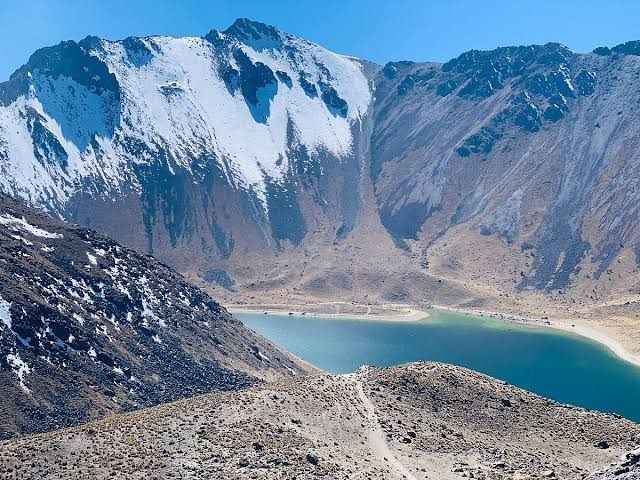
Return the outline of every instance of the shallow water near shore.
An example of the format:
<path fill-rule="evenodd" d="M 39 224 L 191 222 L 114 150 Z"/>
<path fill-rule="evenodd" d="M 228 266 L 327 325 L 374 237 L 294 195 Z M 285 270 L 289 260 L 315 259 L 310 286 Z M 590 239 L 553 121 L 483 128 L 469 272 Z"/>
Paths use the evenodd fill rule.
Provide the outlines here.
<path fill-rule="evenodd" d="M 466 367 L 490 375 L 557 401 L 621 415 L 640 423 L 640 368 L 621 360 L 602 345 L 574 334 L 517 324 L 496 319 L 432 310 L 428 319 L 417 322 L 397 322 L 378 320 L 357 320 L 251 313 L 235 314 L 243 323 L 288 351 L 318 367 L 333 373 L 351 373 L 361 365 L 390 366 L 413 361 L 426 360 L 444 362 Z"/>

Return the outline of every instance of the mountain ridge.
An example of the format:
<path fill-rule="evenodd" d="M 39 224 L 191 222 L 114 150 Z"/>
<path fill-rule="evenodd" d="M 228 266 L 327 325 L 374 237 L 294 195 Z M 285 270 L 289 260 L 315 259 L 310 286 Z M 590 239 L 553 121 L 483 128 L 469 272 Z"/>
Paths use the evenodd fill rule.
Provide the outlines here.
<path fill-rule="evenodd" d="M 304 374 L 305 370 L 286 354 L 246 328 L 203 292 L 155 259 L 138 254 L 93 231 L 68 225 L 31 210 L 0 194 L 0 381 L 4 394 L 0 417 L 0 438 L 45 431 L 89 421 L 113 413 L 143 408 L 209 391 L 242 389 L 284 375 Z"/>
<path fill-rule="evenodd" d="M 106 41 L 90 37 L 72 46 L 40 52 L 22 75 L 12 76 L 16 91 L 0 84 L 0 189 L 65 218 L 106 233 L 133 248 L 156 255 L 225 301 L 292 303 L 288 299 L 425 303 L 591 318 L 607 315 L 637 322 L 640 290 L 637 280 L 624 284 L 623 277 L 637 278 L 640 248 L 635 189 L 638 122 L 630 100 L 637 97 L 638 42 L 633 41 L 581 55 L 558 43 L 468 51 L 445 63 L 399 61 L 381 66 L 330 52 L 317 45 L 258 22 L 240 19 L 226 30 L 188 38 L 153 37 Z"/>

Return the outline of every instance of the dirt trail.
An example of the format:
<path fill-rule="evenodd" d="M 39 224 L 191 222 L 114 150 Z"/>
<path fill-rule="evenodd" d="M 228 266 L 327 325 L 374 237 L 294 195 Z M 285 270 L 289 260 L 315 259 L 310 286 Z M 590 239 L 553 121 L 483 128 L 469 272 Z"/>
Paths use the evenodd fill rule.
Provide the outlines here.
<path fill-rule="evenodd" d="M 364 406 L 366 417 L 369 423 L 368 438 L 370 446 L 379 457 L 389 464 L 389 466 L 404 478 L 408 480 L 418 480 L 413 475 L 395 456 L 390 449 L 386 441 L 385 435 L 380 425 L 374 406 L 364 391 L 362 383 L 356 376 L 350 376 L 354 383 L 359 398 Z"/>

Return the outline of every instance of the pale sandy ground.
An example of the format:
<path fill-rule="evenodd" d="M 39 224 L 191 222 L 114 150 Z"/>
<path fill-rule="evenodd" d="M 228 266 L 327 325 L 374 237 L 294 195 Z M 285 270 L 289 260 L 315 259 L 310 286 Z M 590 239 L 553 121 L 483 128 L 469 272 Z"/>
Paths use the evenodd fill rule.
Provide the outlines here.
<path fill-rule="evenodd" d="M 292 314 L 298 316 L 306 316 L 339 319 L 353 319 L 409 322 L 422 320 L 429 317 L 428 309 L 433 309 L 480 316 L 486 316 L 516 323 L 524 324 L 542 328 L 551 328 L 579 335 L 600 343 L 621 359 L 640 367 L 640 356 L 633 354 L 609 331 L 605 331 L 603 327 L 579 319 L 575 320 L 566 320 L 529 317 L 484 310 L 458 308 L 439 305 L 422 306 L 398 304 L 362 305 L 344 302 L 327 302 L 304 305 L 268 304 L 244 305 L 227 305 L 228 310 L 233 313 L 262 313 L 283 315 Z"/>
<path fill-rule="evenodd" d="M 425 308 L 413 305 L 397 304 L 369 305 L 361 305 L 344 302 L 325 302 L 305 305 L 291 304 L 269 304 L 265 303 L 252 305 L 225 305 L 231 313 L 263 313 L 279 315 L 286 315 L 290 313 L 297 316 L 303 316 L 339 319 L 366 320 L 377 320 L 407 322 L 423 320 L 430 316 Z"/>

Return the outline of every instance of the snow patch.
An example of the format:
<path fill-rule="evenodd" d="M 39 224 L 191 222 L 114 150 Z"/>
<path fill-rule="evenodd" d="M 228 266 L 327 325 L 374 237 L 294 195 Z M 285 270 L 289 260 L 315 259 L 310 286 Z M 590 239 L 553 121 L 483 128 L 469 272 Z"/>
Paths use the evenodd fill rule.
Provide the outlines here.
<path fill-rule="evenodd" d="M 7 302 L 0 295 L 0 321 L 10 330 L 12 330 L 12 321 L 10 311 L 11 303 Z"/>
<path fill-rule="evenodd" d="M 55 239 L 63 238 L 63 234 L 52 233 L 30 224 L 23 218 L 16 217 L 6 213 L 0 216 L 0 224 L 18 229 L 37 237 Z"/>
<path fill-rule="evenodd" d="M 90 262 L 93 266 L 97 266 L 98 264 L 96 257 L 88 252 L 86 252 L 86 254 Z"/>
<path fill-rule="evenodd" d="M 17 353 L 7 355 L 7 360 L 13 371 L 17 376 L 19 380 L 19 384 L 22 389 L 26 392 L 31 392 L 26 386 L 24 382 L 25 376 L 33 372 L 32 371 L 28 364 L 23 361 Z"/>

